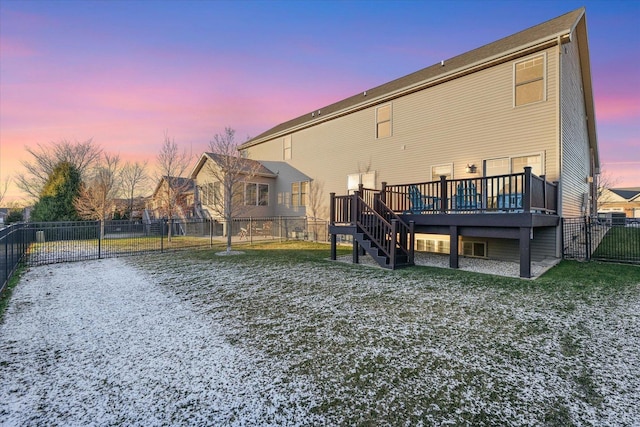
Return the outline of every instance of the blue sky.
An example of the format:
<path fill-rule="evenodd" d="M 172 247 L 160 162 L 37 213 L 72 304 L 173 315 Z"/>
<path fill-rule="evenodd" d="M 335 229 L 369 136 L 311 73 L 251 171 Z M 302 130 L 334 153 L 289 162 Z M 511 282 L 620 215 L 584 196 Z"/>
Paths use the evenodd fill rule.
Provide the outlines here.
<path fill-rule="evenodd" d="M 616 186 L 640 186 L 640 1 L 205 1 L 77 1 L 1 0 L 0 11 L 0 176 L 14 175 L 25 156 L 24 147 L 63 139 L 84 141 L 89 138 L 126 159 L 154 159 L 166 130 L 178 143 L 197 152 L 204 150 L 212 136 L 229 126 L 235 129 L 240 140 L 256 135 L 281 122 L 514 33 L 586 5 L 601 161 Z M 19 195 L 13 187 L 9 195 L 16 199 Z"/>

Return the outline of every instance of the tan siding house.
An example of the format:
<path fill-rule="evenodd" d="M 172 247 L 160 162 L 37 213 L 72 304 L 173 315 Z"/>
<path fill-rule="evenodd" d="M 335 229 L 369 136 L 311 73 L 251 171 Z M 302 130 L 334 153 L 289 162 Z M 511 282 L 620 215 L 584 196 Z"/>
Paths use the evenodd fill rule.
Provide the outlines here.
<path fill-rule="evenodd" d="M 385 264 L 395 269 L 396 251 L 410 265 L 414 241 L 428 248 L 424 235 L 448 237 L 452 267 L 457 266 L 457 254 L 501 259 L 519 256 L 522 276 L 527 276 L 527 261 L 561 257 L 560 216 L 592 215 L 594 181 L 599 165 L 584 9 L 579 9 L 526 30 L 285 122 L 246 142 L 241 148 L 252 158 L 270 162 L 284 162 L 307 177 L 323 183 L 334 234 L 350 234 L 366 249 L 385 253 Z M 390 235 L 373 244 L 369 241 L 384 228 L 389 230 L 394 220 L 410 234 L 405 248 L 399 243 L 389 250 L 383 248 Z M 278 188 L 285 192 L 290 183 L 278 176 Z M 335 198 L 355 194 L 364 201 Z M 375 227 L 364 223 L 379 215 Z M 418 197 L 425 205 L 417 210 Z M 372 201 L 378 196 L 385 206 Z M 464 242 L 480 242 L 475 247 Z"/>

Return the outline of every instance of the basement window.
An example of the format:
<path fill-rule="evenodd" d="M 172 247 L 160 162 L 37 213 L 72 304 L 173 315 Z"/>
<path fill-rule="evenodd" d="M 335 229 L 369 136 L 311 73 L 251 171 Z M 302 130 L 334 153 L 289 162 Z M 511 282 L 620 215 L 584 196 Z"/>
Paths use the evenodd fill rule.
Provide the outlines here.
<path fill-rule="evenodd" d="M 487 257 L 487 243 L 479 241 L 463 241 L 462 244 L 462 255 L 470 257 L 485 258 Z"/>

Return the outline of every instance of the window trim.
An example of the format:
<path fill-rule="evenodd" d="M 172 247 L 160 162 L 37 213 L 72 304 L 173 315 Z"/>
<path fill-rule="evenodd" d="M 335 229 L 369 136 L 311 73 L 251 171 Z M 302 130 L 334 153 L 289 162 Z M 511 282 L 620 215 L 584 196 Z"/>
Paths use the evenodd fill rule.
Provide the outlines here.
<path fill-rule="evenodd" d="M 308 206 L 308 196 L 310 185 L 310 181 L 295 181 L 291 183 L 291 206 L 295 208 L 304 207 Z M 297 187 L 297 191 L 294 193 L 294 185 L 298 186 Z"/>
<path fill-rule="evenodd" d="M 243 202 L 244 206 L 254 206 L 252 207 L 261 206 L 269 206 L 269 202 L 270 184 L 261 182 L 244 182 L 243 195 Z M 266 204 L 260 204 L 260 192 L 259 190 L 260 186 L 267 186 L 267 193 Z M 249 184 L 255 186 L 255 198 L 251 204 L 249 201 L 247 195 L 248 188 Z"/>
<path fill-rule="evenodd" d="M 292 158 L 292 135 L 288 135 L 283 138 L 283 160 L 291 160 Z"/>
<path fill-rule="evenodd" d="M 386 104 L 377 106 L 375 110 L 375 139 L 384 139 L 393 136 L 393 110 L 392 103 L 388 103 Z M 378 118 L 379 110 L 386 107 L 390 108 L 389 109 L 389 120 L 380 121 Z M 379 125 L 383 123 L 389 122 L 389 135 L 384 136 L 380 136 L 379 131 Z"/>
<path fill-rule="evenodd" d="M 547 101 L 547 79 L 548 75 L 547 68 L 547 52 L 540 53 L 536 53 L 520 59 L 514 62 L 512 66 L 512 104 L 513 108 L 517 108 L 539 103 Z M 543 63 L 543 70 L 542 77 L 543 87 L 542 100 L 534 101 L 517 105 L 516 102 L 516 88 L 525 84 L 534 82 L 540 80 L 537 79 L 518 84 L 516 82 L 516 69 L 517 65 L 537 58 L 538 57 L 542 57 Z"/>
<path fill-rule="evenodd" d="M 459 255 L 467 257 L 484 259 L 488 259 L 488 242 L 479 240 L 463 240 L 460 245 L 460 251 Z M 474 249 L 476 244 L 481 244 L 484 248 L 484 256 L 476 255 Z M 464 246 L 468 244 L 471 245 L 471 254 L 465 254 Z"/>
<path fill-rule="evenodd" d="M 487 158 L 482 160 L 482 165 L 483 169 L 482 171 L 483 177 L 487 177 L 486 170 L 486 162 L 488 161 L 500 159 L 508 159 L 509 166 L 509 170 L 508 174 L 519 173 L 525 172 L 523 170 L 521 171 L 514 172 L 512 166 L 512 162 L 514 158 L 540 156 L 540 160 L 542 175 L 546 175 L 546 164 L 545 151 L 540 151 L 542 152 L 526 153 L 527 154 L 510 155 Z"/>
<path fill-rule="evenodd" d="M 435 164 L 431 166 L 431 177 L 433 180 L 434 174 L 434 168 L 439 167 L 448 166 L 450 169 L 450 175 L 451 175 L 449 179 L 455 179 L 454 168 L 454 163 L 445 163 L 441 164 Z M 440 179 L 438 175 L 438 180 Z"/>

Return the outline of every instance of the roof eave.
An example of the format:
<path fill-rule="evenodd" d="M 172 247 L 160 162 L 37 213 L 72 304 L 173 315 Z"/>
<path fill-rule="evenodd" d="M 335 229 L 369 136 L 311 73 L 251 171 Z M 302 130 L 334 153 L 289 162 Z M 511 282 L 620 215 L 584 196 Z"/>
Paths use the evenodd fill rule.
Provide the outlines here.
<path fill-rule="evenodd" d="M 519 56 L 523 56 L 556 44 L 559 37 L 564 44 L 570 41 L 571 29 L 567 29 L 534 41 L 502 52 L 484 59 L 439 75 L 402 88 L 397 90 L 362 102 L 315 119 L 282 130 L 259 139 L 249 141 L 241 145 L 238 149 L 244 149 L 315 125 L 388 101 L 436 85 L 509 60 Z"/>

